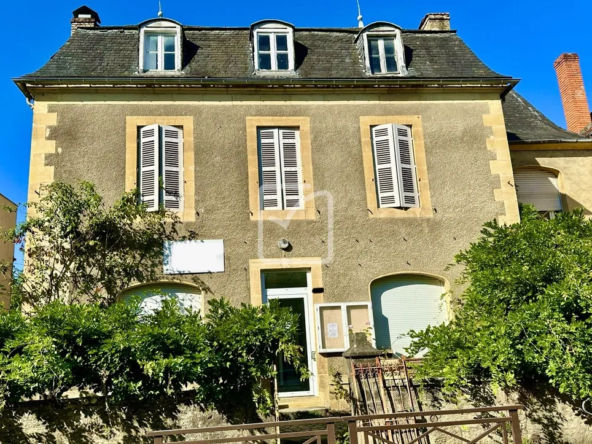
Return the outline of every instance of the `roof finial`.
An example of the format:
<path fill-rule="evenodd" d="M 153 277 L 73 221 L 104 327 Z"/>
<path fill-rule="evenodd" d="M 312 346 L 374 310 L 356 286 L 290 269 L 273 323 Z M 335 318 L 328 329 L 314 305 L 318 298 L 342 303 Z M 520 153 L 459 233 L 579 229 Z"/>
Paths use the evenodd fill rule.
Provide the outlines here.
<path fill-rule="evenodd" d="M 357 18 L 358 22 L 358 26 L 359 28 L 363 28 L 364 26 L 363 21 L 363 17 L 361 13 L 360 3 L 359 0 L 355 0 L 357 1 L 358 12 L 358 16 Z"/>
<path fill-rule="evenodd" d="M 162 17 L 163 15 L 162 9 L 161 6 L 161 1 L 159 1 L 159 6 L 158 17 Z"/>

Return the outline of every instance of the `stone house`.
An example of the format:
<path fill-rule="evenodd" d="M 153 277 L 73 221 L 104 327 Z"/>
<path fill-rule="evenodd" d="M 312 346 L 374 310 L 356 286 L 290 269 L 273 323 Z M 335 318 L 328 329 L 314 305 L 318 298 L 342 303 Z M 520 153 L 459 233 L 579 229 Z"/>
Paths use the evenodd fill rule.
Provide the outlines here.
<path fill-rule="evenodd" d="M 7 211 L 5 207 L 9 207 L 15 208 L 15 204 L 3 195 L 0 193 L 0 232 L 3 232 L 14 227 L 16 223 L 16 212 Z M 4 263 L 9 265 L 8 272 L 8 277 L 12 271 L 12 267 L 14 254 L 14 244 L 0 240 L 0 264 Z M 10 280 L 1 274 L 0 275 L 0 304 L 6 311 L 9 307 L 10 301 Z"/>
<path fill-rule="evenodd" d="M 333 370 L 343 367 L 341 353 L 349 347 L 349 331 L 370 330 L 377 347 L 402 353 L 409 340 L 403 334 L 449 318 L 448 302 L 457 289 L 458 268 L 447 269 L 454 256 L 478 237 L 482 224 L 493 219 L 509 224 L 519 221 L 519 203 L 532 203 L 550 216 L 564 209 L 591 208 L 592 139 L 559 128 L 513 90 L 519 80 L 490 70 L 450 27 L 449 14 L 427 14 L 418 29 L 406 30 L 386 21 L 353 28 L 301 28 L 279 20 L 263 20 L 246 27 L 228 28 L 189 26 L 161 17 L 130 26 L 101 26 L 98 13 L 85 6 L 74 11 L 71 36 L 41 69 L 13 80 L 34 106 L 29 198 L 33 202 L 41 185 L 57 181 L 92 180 L 109 202 L 127 190 L 139 188 L 149 210 L 162 206 L 179 214 L 185 230 L 197 231 L 200 241 L 168 244 L 162 282 L 122 290 L 122 297 L 142 293 L 147 306 L 160 303 L 149 291 L 153 287 L 178 296 L 183 303 L 204 308 L 209 297 L 226 297 L 237 303 L 263 304 L 274 298 L 300 313 L 311 379 L 301 382 L 289 365 L 281 362 L 278 380 L 282 408 L 331 407 L 330 378 Z M 183 280 L 197 274 L 211 291 L 205 293 Z"/>

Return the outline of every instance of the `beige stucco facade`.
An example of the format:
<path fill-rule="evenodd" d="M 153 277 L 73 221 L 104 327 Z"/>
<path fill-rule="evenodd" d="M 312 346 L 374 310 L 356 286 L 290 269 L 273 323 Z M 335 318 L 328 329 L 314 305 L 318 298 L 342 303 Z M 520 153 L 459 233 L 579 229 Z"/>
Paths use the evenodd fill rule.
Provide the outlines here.
<path fill-rule="evenodd" d="M 578 144 L 588 149 L 575 149 L 580 147 L 574 145 L 549 149 L 546 145 L 513 146 L 511 152 L 512 165 L 516 169 L 530 167 L 535 167 L 551 171 L 557 175 L 564 209 L 570 211 L 577 208 L 582 208 L 587 216 L 592 215 L 592 195 L 590 191 L 592 187 L 592 142 Z"/>
<path fill-rule="evenodd" d="M 260 272 L 269 269 L 297 268 L 311 271 L 316 292 L 310 296 L 312 303 L 370 301 L 370 284 L 375 278 L 397 273 L 419 273 L 443 277 L 455 292 L 459 268 L 447 268 L 456 254 L 477 238 L 484 222 L 496 218 L 503 223 L 518 222 L 518 210 L 499 91 L 479 92 L 372 91 L 328 94 L 313 91 L 297 94 L 286 91 L 224 94 L 170 92 L 116 93 L 55 92 L 36 92 L 29 198 L 35 200 L 37 186 L 52 181 L 93 181 L 109 202 L 115 200 L 131 184 L 129 119 L 180 119 L 192 121 L 192 136 L 187 148 L 193 154 L 193 214 L 183 213 L 184 229 L 196 231 L 201 239 L 224 239 L 225 272 L 200 276 L 211 290 L 209 297 L 227 297 L 235 303 L 261 301 Z M 261 220 L 253 215 L 253 123 L 266 122 L 284 119 L 306 125 L 308 168 L 306 175 L 314 186 L 314 199 L 301 216 L 290 219 L 288 213 Z M 387 212 L 376 218 L 369 204 L 368 146 L 364 144 L 365 124 L 381 121 L 395 115 L 399 121 L 418 122 L 416 132 L 422 153 L 418 167 L 424 180 L 419 189 L 426 198 L 410 218 Z M 318 357 L 317 396 L 286 401 L 290 407 L 329 406 L 330 355 Z M 289 239 L 292 249 L 288 252 L 277 248 L 281 238 Z"/>
<path fill-rule="evenodd" d="M 15 208 L 15 204 L 0 193 L 0 231 L 5 231 L 14 227 L 16 223 L 16 212 L 7 211 L 5 207 Z M 0 263 L 4 263 L 9 264 L 9 270 L 12 270 L 12 265 L 14 254 L 14 244 L 10 242 L 4 242 L 0 239 Z M 8 309 L 10 302 L 10 279 L 0 274 L 0 303 L 4 309 Z"/>

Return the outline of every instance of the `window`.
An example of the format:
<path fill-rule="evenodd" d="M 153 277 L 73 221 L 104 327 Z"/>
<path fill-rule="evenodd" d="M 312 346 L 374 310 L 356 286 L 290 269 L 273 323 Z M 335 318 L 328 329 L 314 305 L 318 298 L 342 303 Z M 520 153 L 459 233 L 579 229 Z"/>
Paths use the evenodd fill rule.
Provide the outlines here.
<path fill-rule="evenodd" d="M 173 34 L 146 33 L 144 41 L 145 43 L 144 70 L 149 71 L 172 71 L 177 69 L 176 62 L 176 36 Z"/>
<path fill-rule="evenodd" d="M 139 163 L 138 168 L 141 199 L 149 211 L 156 211 L 161 206 L 168 210 L 181 211 L 183 207 L 183 129 L 171 126 L 165 126 L 155 124 L 139 128 Z"/>
<path fill-rule="evenodd" d="M 371 75 L 407 75 L 407 70 L 404 57 L 405 53 L 402 38 L 401 28 L 395 24 L 384 22 L 376 22 L 365 27 L 359 32 L 355 39 L 358 50 L 363 57 L 367 73 Z"/>
<path fill-rule="evenodd" d="M 420 275 L 394 275 L 375 280 L 371 285 L 371 292 L 376 342 L 376 347 L 380 349 L 389 349 L 395 353 L 406 354 L 405 349 L 411 342 L 407 333 L 411 330 L 422 330 L 429 326 L 439 325 L 447 321 L 447 310 L 443 300 L 444 288 L 442 280 Z"/>
<path fill-rule="evenodd" d="M 556 212 L 562 211 L 562 200 L 559 185 L 558 176 L 550 171 L 532 168 L 533 169 L 519 169 L 514 172 L 514 176 L 516 188 L 518 203 L 534 205 L 538 211 L 552 218 L 553 218 Z"/>
<path fill-rule="evenodd" d="M 202 303 L 203 295 L 200 289 L 192 285 L 169 282 L 161 282 L 161 283 L 136 286 L 123 291 L 120 296 L 120 300 L 127 301 L 134 297 L 140 297 L 141 301 L 140 307 L 142 315 L 152 314 L 162 308 L 162 302 L 167 299 L 176 298 L 179 304 L 181 311 L 185 313 L 189 311 L 197 312 L 202 310 Z"/>
<path fill-rule="evenodd" d="M 144 72 L 164 72 L 173 73 L 181 70 L 181 26 L 176 22 L 170 20 L 160 19 L 155 19 L 146 22 L 140 26 L 140 70 Z"/>
<path fill-rule="evenodd" d="M 410 208 L 419 207 L 419 197 L 416 173 L 416 167 L 411 128 L 405 125 L 393 124 L 386 124 L 371 127 L 373 154 L 375 173 L 375 183 L 379 208 Z"/>
<path fill-rule="evenodd" d="M 394 73 L 398 72 L 398 67 L 396 58 L 395 43 L 395 38 L 391 37 L 386 38 L 368 38 L 368 45 L 371 73 L 375 74 Z"/>
<path fill-rule="evenodd" d="M 263 210 L 272 210 L 299 209 L 303 208 L 302 173 L 300 150 L 300 130 L 293 128 L 258 128 L 258 150 L 260 194 L 261 206 Z"/>
<path fill-rule="evenodd" d="M 254 63 L 256 71 L 294 71 L 294 57 L 293 26 L 282 22 L 273 22 L 265 21 L 252 25 L 255 57 Z"/>
<path fill-rule="evenodd" d="M 318 347 L 319 353 L 333 353 L 347 351 L 350 347 L 350 333 L 366 332 L 371 338 L 369 342 L 373 342 L 374 333 L 373 329 L 372 308 L 371 304 L 366 302 L 360 303 L 331 303 L 317 304 L 315 308 L 317 329 Z"/>

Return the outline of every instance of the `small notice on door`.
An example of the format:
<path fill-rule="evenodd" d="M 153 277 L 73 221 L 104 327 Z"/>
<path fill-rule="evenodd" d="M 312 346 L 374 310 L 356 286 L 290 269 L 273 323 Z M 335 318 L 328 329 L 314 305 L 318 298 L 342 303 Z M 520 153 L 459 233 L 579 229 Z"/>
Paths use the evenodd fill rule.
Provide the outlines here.
<path fill-rule="evenodd" d="M 336 323 L 328 323 L 327 326 L 327 338 L 333 339 L 339 337 L 338 330 L 338 324 Z"/>

